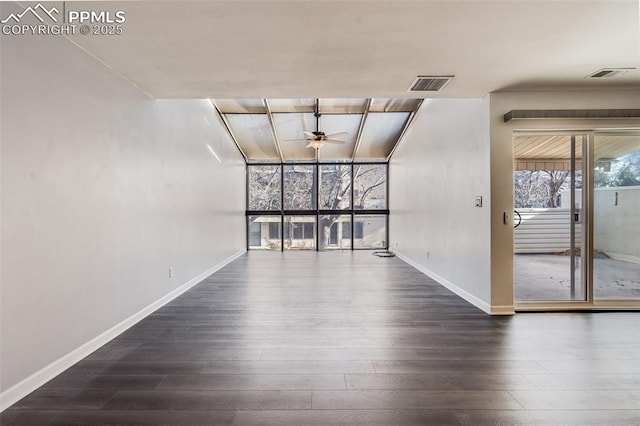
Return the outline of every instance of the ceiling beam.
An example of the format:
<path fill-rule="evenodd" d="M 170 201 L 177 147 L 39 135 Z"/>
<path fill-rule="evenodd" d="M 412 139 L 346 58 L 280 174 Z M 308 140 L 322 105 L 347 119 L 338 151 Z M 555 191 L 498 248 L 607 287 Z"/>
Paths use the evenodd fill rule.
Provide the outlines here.
<path fill-rule="evenodd" d="M 361 141 L 361 139 L 363 132 L 364 126 L 369 113 L 371 104 L 372 102 L 372 98 L 367 98 L 367 99 L 359 128 L 351 158 L 352 163 L 355 160 Z"/>
<path fill-rule="evenodd" d="M 264 106 L 266 110 L 266 114 L 268 118 L 274 140 L 275 147 L 278 154 L 280 156 L 281 162 L 284 162 L 284 157 L 281 148 L 280 142 L 277 133 L 270 106 L 268 101 L 265 97 L 262 100 Z"/>
<path fill-rule="evenodd" d="M 319 98 L 315 98 L 314 107 L 315 110 L 314 115 L 316 119 L 316 131 L 319 132 L 319 124 L 320 114 L 321 116 L 319 109 Z M 319 153 L 319 148 L 314 148 L 315 153 L 315 161 L 318 162 L 320 158 Z"/>
<path fill-rule="evenodd" d="M 395 152 L 403 138 L 406 132 L 412 123 L 414 119 L 424 100 L 425 99 L 420 99 L 416 107 L 410 114 L 398 138 L 391 151 L 387 157 L 387 161 L 389 161 Z"/>
<path fill-rule="evenodd" d="M 232 140 L 234 144 L 244 159 L 245 163 L 247 163 L 248 158 L 244 151 L 241 148 L 235 136 L 232 131 L 230 126 L 224 114 L 220 110 L 213 100 L 209 99 L 210 103 L 214 108 L 223 124 L 228 134 Z"/>

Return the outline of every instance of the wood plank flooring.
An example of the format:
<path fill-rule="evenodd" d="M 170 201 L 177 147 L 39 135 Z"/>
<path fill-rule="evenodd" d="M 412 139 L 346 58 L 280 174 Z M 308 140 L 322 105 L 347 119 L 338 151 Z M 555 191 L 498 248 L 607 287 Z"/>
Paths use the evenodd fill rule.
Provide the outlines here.
<path fill-rule="evenodd" d="M 0 414 L 1 425 L 145 424 L 150 425 L 446 425 L 640 425 L 640 315 L 633 313 L 519 314 L 514 317 L 492 317 L 478 310 L 397 258 L 377 258 L 369 252 L 249 252 Z"/>

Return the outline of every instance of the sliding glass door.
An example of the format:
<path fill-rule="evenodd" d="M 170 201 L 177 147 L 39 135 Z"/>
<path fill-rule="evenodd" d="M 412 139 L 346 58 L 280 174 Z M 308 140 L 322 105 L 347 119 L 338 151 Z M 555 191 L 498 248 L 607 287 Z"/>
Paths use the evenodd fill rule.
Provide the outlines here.
<path fill-rule="evenodd" d="M 584 277 L 583 223 L 584 219 L 583 184 L 583 152 L 586 146 L 586 135 L 564 134 L 538 135 L 517 135 L 514 140 L 515 159 L 514 164 L 514 241 L 515 301 L 587 301 L 587 294 Z"/>
<path fill-rule="evenodd" d="M 630 300 L 640 300 L 640 131 L 611 131 L 609 132 L 596 132 L 594 138 L 594 163 L 593 242 L 594 252 L 593 267 L 594 297 L 595 301 Z"/>
<path fill-rule="evenodd" d="M 584 308 L 623 307 L 638 307 L 640 300 L 640 129 L 597 131 L 589 133 L 516 133 L 514 137 L 514 296 L 517 308 L 574 307 Z"/>

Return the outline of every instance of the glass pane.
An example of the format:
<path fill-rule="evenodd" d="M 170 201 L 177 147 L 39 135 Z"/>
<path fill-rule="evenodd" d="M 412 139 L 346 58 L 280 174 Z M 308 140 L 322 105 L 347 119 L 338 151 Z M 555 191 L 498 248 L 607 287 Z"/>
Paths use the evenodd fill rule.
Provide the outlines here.
<path fill-rule="evenodd" d="M 326 143 L 318 152 L 320 160 L 338 160 L 351 159 L 362 118 L 362 114 L 353 114 L 349 115 L 324 115 L 319 118 L 319 128 L 327 135 L 331 135 L 346 132 L 346 135 L 339 135 L 334 138 L 345 143 L 341 144 Z"/>
<path fill-rule="evenodd" d="M 632 134 L 617 133 L 613 134 L 595 134 L 594 157 L 594 262 L 594 294 L 596 299 L 640 299 L 640 213 L 640 148 L 640 133 Z"/>
<path fill-rule="evenodd" d="M 340 113 L 344 114 L 359 113 L 364 113 L 367 99 L 353 98 L 338 98 L 336 99 L 319 99 L 319 112 L 323 114 L 326 113 Z"/>
<path fill-rule="evenodd" d="M 420 102 L 420 99 L 404 98 L 389 99 L 385 98 L 374 98 L 370 106 L 370 111 L 375 112 L 412 112 L 416 110 Z"/>
<path fill-rule="evenodd" d="M 336 249 L 351 249 L 351 215 L 321 215 L 320 219 L 319 242 L 321 250 Z"/>
<path fill-rule="evenodd" d="M 320 174 L 319 209 L 336 210 L 349 209 L 351 206 L 351 165 L 342 165 L 337 164 L 333 165 L 320 165 Z"/>
<path fill-rule="evenodd" d="M 387 188 L 386 181 L 386 164 L 374 164 L 370 165 L 360 164 L 354 164 L 354 209 L 386 209 L 387 204 L 386 199 Z"/>
<path fill-rule="evenodd" d="M 261 99 L 217 99 L 213 101 L 222 113 L 266 113 L 266 109 Z"/>
<path fill-rule="evenodd" d="M 316 238 L 315 234 L 316 216 L 284 216 L 284 245 L 285 249 L 300 249 L 315 250 L 316 246 Z"/>
<path fill-rule="evenodd" d="M 359 148 L 356 157 L 358 159 L 386 159 L 397 142 L 399 138 L 410 113 L 370 113 L 366 119 Z"/>
<path fill-rule="evenodd" d="M 281 178 L 279 165 L 271 165 L 267 166 L 261 165 L 248 165 L 248 199 L 249 203 L 248 210 L 280 210 L 281 206 Z"/>
<path fill-rule="evenodd" d="M 272 113 L 306 112 L 313 113 L 315 110 L 315 98 L 292 98 L 290 99 L 269 99 L 268 101 Z"/>
<path fill-rule="evenodd" d="M 278 114 L 272 114 L 280 145 L 285 161 L 294 160 L 315 160 L 315 149 L 306 146 L 309 144 L 303 131 L 308 130 L 314 131 L 316 127 L 315 118 L 312 114 L 282 113 Z"/>
<path fill-rule="evenodd" d="M 281 218 L 278 214 L 277 216 L 249 216 L 249 249 L 280 250 L 281 246 L 280 232 Z"/>
<path fill-rule="evenodd" d="M 572 140 L 570 135 L 547 136 L 548 135 L 516 137 L 514 143 L 515 162 L 514 179 L 514 233 L 514 267 L 515 297 L 516 301 L 586 301 L 586 293 L 582 278 L 582 251 L 581 247 L 582 227 L 582 167 L 581 148 L 583 141 L 583 135 L 576 135 L 574 153 L 572 158 Z M 576 177 L 572 179 L 572 167 Z"/>
<path fill-rule="evenodd" d="M 386 215 L 355 215 L 354 220 L 354 248 L 386 248 Z"/>
<path fill-rule="evenodd" d="M 249 244 L 250 248 L 255 247 L 261 247 L 261 228 L 259 223 L 256 223 L 249 220 Z"/>
<path fill-rule="evenodd" d="M 239 145 L 248 158 L 254 160 L 281 160 L 277 151 L 270 123 L 266 114 L 226 114 L 225 116 L 234 135 Z"/>
<path fill-rule="evenodd" d="M 316 180 L 315 175 L 316 167 L 313 165 L 284 165 L 284 210 L 315 210 L 316 206 L 315 187 Z"/>

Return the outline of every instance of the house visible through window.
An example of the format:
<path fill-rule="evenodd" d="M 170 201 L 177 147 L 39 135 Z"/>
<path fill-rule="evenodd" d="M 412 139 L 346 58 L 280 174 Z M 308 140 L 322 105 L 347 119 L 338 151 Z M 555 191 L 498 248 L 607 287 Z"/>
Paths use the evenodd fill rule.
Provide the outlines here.
<path fill-rule="evenodd" d="M 293 230 L 293 239 L 309 239 L 314 238 L 314 224 L 307 222 L 295 222 L 290 224 Z"/>
<path fill-rule="evenodd" d="M 345 239 L 350 239 L 351 237 L 351 223 L 349 222 L 344 222 L 342 225 L 342 238 Z"/>
<path fill-rule="evenodd" d="M 272 239 L 276 239 L 280 238 L 280 223 L 278 222 L 273 222 L 269 223 L 269 238 Z"/>
<path fill-rule="evenodd" d="M 364 234 L 363 230 L 364 226 L 363 222 L 355 222 L 354 225 L 354 238 L 357 239 L 362 239 Z"/>

